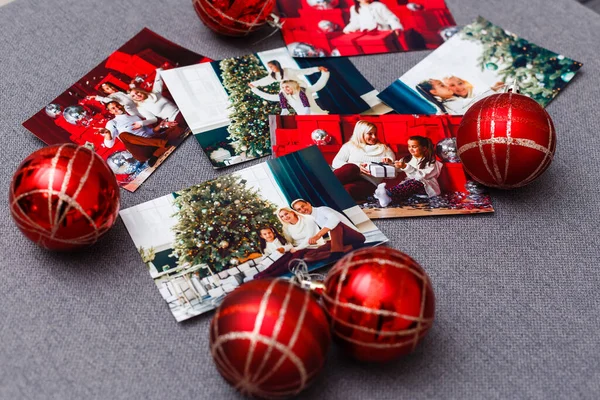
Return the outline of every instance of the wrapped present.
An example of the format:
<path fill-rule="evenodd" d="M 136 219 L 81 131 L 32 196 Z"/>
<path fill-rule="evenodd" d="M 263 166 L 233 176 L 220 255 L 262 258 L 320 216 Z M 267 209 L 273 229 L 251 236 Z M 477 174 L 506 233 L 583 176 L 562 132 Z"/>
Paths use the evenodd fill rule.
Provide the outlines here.
<path fill-rule="evenodd" d="M 276 251 L 272 253 L 263 257 L 263 259 L 260 263 L 262 266 L 267 267 L 271 265 L 277 260 L 283 256 L 283 254 L 278 251 Z"/>
<path fill-rule="evenodd" d="M 376 163 L 374 162 L 369 165 L 369 172 L 373 177 L 382 178 L 396 178 L 396 171 L 395 166 L 382 163 Z"/>

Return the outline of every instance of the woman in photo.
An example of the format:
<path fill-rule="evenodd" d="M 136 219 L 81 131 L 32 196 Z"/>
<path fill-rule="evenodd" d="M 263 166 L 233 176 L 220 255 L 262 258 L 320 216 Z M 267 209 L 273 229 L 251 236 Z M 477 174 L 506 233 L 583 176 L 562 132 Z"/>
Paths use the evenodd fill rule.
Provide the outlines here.
<path fill-rule="evenodd" d="M 276 101 L 280 103 L 282 110 L 281 115 L 290 115 L 290 109 L 294 110 L 297 115 L 319 115 L 328 114 L 329 112 L 319 107 L 314 98 L 313 94 L 324 88 L 330 76 L 330 72 L 322 72 L 318 81 L 312 86 L 304 90 L 300 86 L 297 81 L 291 80 L 286 80 L 281 83 L 281 91 L 278 95 L 273 94 L 269 94 L 257 88 L 252 88 L 252 92 L 264 99 L 270 101 Z"/>
<path fill-rule="evenodd" d="M 151 92 L 138 88 L 134 88 L 130 89 L 129 94 L 137 106 L 138 110 L 145 120 L 137 124 L 138 126 L 134 125 L 134 128 L 139 129 L 142 125 L 145 126 L 157 123 L 159 118 L 163 120 L 163 127 L 168 127 L 178 125 L 175 121 L 179 114 L 179 110 L 175 104 L 162 96 L 163 82 L 160 73 L 162 69 L 156 69 L 156 75 L 152 90 Z"/>
<path fill-rule="evenodd" d="M 258 80 L 249 83 L 250 88 L 255 88 L 268 86 L 276 82 L 282 83 L 284 81 L 290 80 L 298 82 L 301 87 L 305 89 L 307 84 L 303 77 L 309 75 L 320 72 L 326 72 L 329 70 L 322 66 L 301 69 L 287 68 L 282 67 L 279 61 L 275 60 L 271 60 L 266 64 L 271 72 L 266 76 Z"/>
<path fill-rule="evenodd" d="M 87 99 L 94 99 L 106 105 L 111 102 L 116 101 L 125 107 L 125 111 L 130 115 L 134 115 L 141 116 L 133 99 L 127 95 L 127 93 L 112 83 L 108 82 L 103 82 L 99 87 L 99 91 L 105 96 L 88 96 Z"/>
<path fill-rule="evenodd" d="M 375 193 L 375 197 L 379 200 L 381 207 L 386 207 L 393 201 L 401 202 L 406 200 L 413 195 L 426 195 L 429 197 L 439 196 L 441 192 L 439 184 L 437 180 L 440 174 L 443 164 L 436 160 L 433 143 L 429 138 L 421 136 L 411 136 L 408 140 L 408 148 L 410 155 L 399 161 L 394 162 L 395 167 L 405 172 L 407 177 L 403 182 L 391 188 L 386 190 L 386 183 L 379 184 Z"/>
<path fill-rule="evenodd" d="M 469 82 L 456 76 L 451 76 L 443 78 L 443 83 L 453 92 L 455 96 L 464 99 L 473 99 L 484 94 L 485 93 L 475 93 L 473 85 Z M 504 82 L 499 81 L 490 88 L 487 92 L 495 92 L 501 89 L 505 86 Z"/>
<path fill-rule="evenodd" d="M 356 123 L 352 136 L 349 141 L 342 146 L 332 162 L 335 175 L 355 201 L 363 201 L 372 194 L 376 187 L 384 179 L 374 177 L 369 173 L 368 166 L 371 162 L 382 162 L 394 160 L 395 156 L 394 152 L 385 144 L 380 141 L 377 134 L 377 129 L 376 125 L 367 121 L 361 120 Z"/>
<path fill-rule="evenodd" d="M 397 34 L 404 29 L 398 17 L 384 4 L 375 0 L 354 0 L 354 4 L 350 9 L 350 20 L 343 30 L 345 34 L 360 31 L 388 31 L 393 30 Z"/>
<path fill-rule="evenodd" d="M 319 259 L 327 258 L 328 254 L 317 251 L 319 247 L 326 245 L 325 241 L 321 238 L 315 245 L 310 245 L 309 240 L 318 233 L 320 229 L 312 217 L 305 216 L 288 207 L 283 207 L 277 210 L 276 214 L 283 227 L 283 236 L 289 246 L 283 246 L 284 254 L 266 269 L 254 276 L 259 278 L 280 276 L 290 272 L 289 267 L 289 262 L 294 259 L 303 259 L 307 262 L 316 261 Z M 266 231 L 264 236 L 270 236 Z M 281 247 L 275 250 L 280 252 Z"/>

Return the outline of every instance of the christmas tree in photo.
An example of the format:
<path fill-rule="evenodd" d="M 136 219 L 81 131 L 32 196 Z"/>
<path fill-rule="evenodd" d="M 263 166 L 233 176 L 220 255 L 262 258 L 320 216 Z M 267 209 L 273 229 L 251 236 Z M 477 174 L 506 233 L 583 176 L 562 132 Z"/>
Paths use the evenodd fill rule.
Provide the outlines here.
<path fill-rule="evenodd" d="M 575 75 L 583 64 L 540 47 L 505 30 L 480 17 L 476 22 L 465 27 L 459 34 L 462 39 L 480 43 L 483 47 L 483 53 L 479 59 L 481 70 L 497 71 L 506 85 L 516 81 L 521 93 L 530 97 L 545 107 Z"/>
<path fill-rule="evenodd" d="M 203 264 L 208 266 L 213 273 L 228 269 L 236 265 L 242 259 L 253 253 L 259 252 L 258 231 L 263 226 L 270 225 L 280 230 L 281 226 L 275 214 L 276 205 L 260 197 L 256 190 L 247 188 L 244 180 L 235 175 L 227 175 L 205 183 L 177 192 L 174 204 L 179 210 L 175 216 L 179 222 L 173 227 L 175 238 L 173 255 L 178 258 L 178 264 L 193 266 Z"/>
<path fill-rule="evenodd" d="M 278 103 L 266 101 L 252 93 L 248 84 L 265 76 L 269 73 L 255 54 L 241 57 L 226 59 L 220 62 L 220 66 L 223 85 L 229 94 L 230 106 L 229 105 L 231 123 L 228 128 L 229 138 L 235 145 L 237 154 L 245 152 L 249 158 L 261 157 L 270 153 L 270 141 L 268 115 L 280 114 L 281 109 Z M 277 94 L 280 90 L 280 83 L 276 83 L 261 89 L 268 93 Z"/>

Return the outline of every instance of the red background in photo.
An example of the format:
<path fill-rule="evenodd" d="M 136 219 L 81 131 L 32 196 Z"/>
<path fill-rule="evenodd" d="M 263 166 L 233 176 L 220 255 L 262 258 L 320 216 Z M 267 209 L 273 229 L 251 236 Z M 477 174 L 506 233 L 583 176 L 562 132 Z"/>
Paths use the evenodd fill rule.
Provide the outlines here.
<path fill-rule="evenodd" d="M 282 33 L 286 44 L 301 42 L 307 43 L 329 52 L 336 49 L 344 56 L 402 51 L 425 48 L 430 49 L 437 48 L 444 41 L 438 32 L 443 28 L 456 25 L 454 20 L 444 0 L 379 0 L 384 4 L 399 18 L 404 30 L 399 37 L 389 31 L 382 31 L 366 33 L 360 32 L 345 34 L 341 31 L 350 19 L 350 7 L 354 4 L 352 0 L 339 0 L 339 5 L 332 9 L 322 10 L 309 6 L 306 0 L 277 0 L 277 9 L 284 23 Z M 338 25 L 341 29 L 328 33 L 321 32 L 317 24 L 324 19 Z M 410 3 L 423 7 L 415 12 L 406 6 Z"/>
<path fill-rule="evenodd" d="M 446 138 L 454 137 L 463 116 L 424 116 L 402 115 L 369 116 L 355 115 L 347 116 L 333 115 L 317 115 L 313 116 L 275 116 L 275 138 L 273 146 L 273 154 L 277 157 L 314 145 L 311 136 L 312 132 L 317 129 L 324 129 L 331 137 L 331 143 L 318 146 L 330 166 L 333 159 L 344 143 L 348 142 L 352 135 L 356 121 L 363 120 L 371 122 L 377 126 L 379 140 L 388 145 L 396 153 L 396 160 L 409 155 L 407 145 L 408 137 L 418 135 L 430 138 L 435 146 L 440 141 Z M 465 186 L 467 178 L 461 163 L 445 163 L 438 180 L 443 193 L 462 192 L 466 193 Z M 391 184 L 399 183 L 405 176 L 401 174 L 396 179 L 390 180 Z"/>
<path fill-rule="evenodd" d="M 83 145 L 89 142 L 93 144 L 97 153 L 105 160 L 114 153 L 125 150 L 121 141 L 116 141 L 112 148 L 103 147 L 104 137 L 98 133 L 97 128 L 103 128 L 112 117 L 105 109 L 103 104 L 95 100 L 86 99 L 86 96 L 104 95 L 97 90 L 103 82 L 110 82 L 127 92 L 131 81 L 137 77 L 141 79 L 136 86 L 151 90 L 157 68 L 169 69 L 180 66 L 212 61 L 212 60 L 177 45 L 145 28 L 101 63 L 55 99 L 49 102 L 60 105 L 63 110 L 69 106 L 82 105 L 91 117 L 91 121 L 87 126 L 73 125 L 66 121 L 62 115 L 54 119 L 45 114 L 45 109 L 41 110 L 22 125 L 28 129 L 48 145 L 69 142 Z M 171 100 L 173 99 L 165 88 L 162 94 Z M 187 125 L 181 127 L 187 130 Z"/>

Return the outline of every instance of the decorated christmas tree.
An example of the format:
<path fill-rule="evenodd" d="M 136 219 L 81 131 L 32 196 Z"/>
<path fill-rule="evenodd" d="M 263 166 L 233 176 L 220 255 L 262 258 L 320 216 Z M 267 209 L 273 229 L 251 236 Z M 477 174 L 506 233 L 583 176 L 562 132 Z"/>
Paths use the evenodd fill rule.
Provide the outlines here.
<path fill-rule="evenodd" d="M 540 47 L 505 30 L 480 17 L 477 22 L 465 27 L 459 34 L 462 39 L 474 41 L 483 45 L 484 50 L 479 60 L 481 68 L 497 72 L 506 84 L 516 82 L 521 93 L 534 99 L 544 106 L 548 104 L 558 93 L 574 76 L 577 71 L 581 68 L 582 64 L 573 60 Z"/>
<path fill-rule="evenodd" d="M 276 207 L 273 203 L 260 197 L 257 191 L 247 188 L 244 180 L 234 175 L 227 175 L 205 183 L 177 192 L 174 203 L 178 210 L 176 216 L 179 222 L 173 227 L 175 238 L 173 255 L 178 258 L 178 264 L 191 266 L 205 264 L 215 273 L 235 266 L 239 259 L 259 251 L 257 230 L 266 225 L 271 225 L 279 229 L 280 223 L 275 215 Z"/>
<path fill-rule="evenodd" d="M 222 73 L 223 85 L 229 93 L 230 107 L 229 106 L 231 123 L 228 128 L 229 137 L 234 143 L 238 154 L 244 152 L 250 157 L 260 157 L 268 153 L 270 146 L 270 141 L 268 115 L 280 114 L 281 109 L 278 103 L 266 101 L 252 93 L 248 84 L 267 75 L 268 71 L 254 54 L 242 57 L 225 59 L 219 63 Z M 273 94 L 279 93 L 280 87 L 277 82 L 270 86 L 261 88 L 265 92 Z"/>

